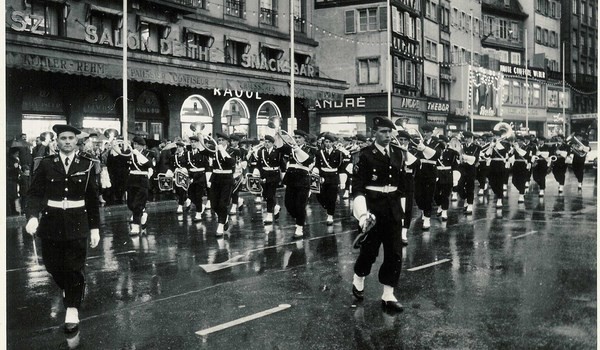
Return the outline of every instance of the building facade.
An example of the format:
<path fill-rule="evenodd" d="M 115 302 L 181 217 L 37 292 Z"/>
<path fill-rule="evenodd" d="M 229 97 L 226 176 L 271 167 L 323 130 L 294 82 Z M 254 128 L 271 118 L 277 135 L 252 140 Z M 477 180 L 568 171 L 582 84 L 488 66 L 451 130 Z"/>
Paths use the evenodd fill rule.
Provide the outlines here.
<path fill-rule="evenodd" d="M 285 127 L 290 116 L 290 70 L 294 70 L 294 126 L 309 130 L 315 119 L 311 112 L 314 100 L 339 101 L 347 87 L 344 81 L 327 78 L 328 74 L 316 65 L 316 42 L 312 22 L 314 7 L 311 2 L 296 0 L 291 2 L 248 0 L 207 1 L 203 0 L 142 0 L 130 2 L 125 12 L 120 1 L 67 1 L 10 0 L 6 2 L 7 22 L 6 41 L 7 83 L 7 138 L 25 132 L 31 140 L 57 123 L 67 123 L 80 127 L 102 130 L 109 128 L 144 134 L 155 140 L 190 135 L 190 123 L 202 122 L 207 132 L 225 131 L 243 133 L 250 137 L 260 137 L 265 133 L 269 116 L 283 117 Z M 123 47 L 122 32 L 125 15 L 127 19 L 128 126 L 123 125 L 122 101 Z M 290 11 L 294 13 L 294 46 L 290 42 Z M 295 64 L 290 68 L 291 54 Z"/>

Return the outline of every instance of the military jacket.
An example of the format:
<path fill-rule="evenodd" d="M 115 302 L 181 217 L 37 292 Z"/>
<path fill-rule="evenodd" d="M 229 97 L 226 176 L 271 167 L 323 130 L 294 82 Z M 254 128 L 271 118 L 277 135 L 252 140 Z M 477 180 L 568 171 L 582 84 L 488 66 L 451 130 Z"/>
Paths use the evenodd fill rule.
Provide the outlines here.
<path fill-rule="evenodd" d="M 257 168 L 259 169 L 261 178 L 270 183 L 278 183 L 280 180 L 280 173 L 281 167 L 284 161 L 282 152 L 278 148 L 273 147 L 269 153 L 266 148 L 262 146 L 257 152 Z"/>
<path fill-rule="evenodd" d="M 430 178 L 429 179 L 437 177 L 437 167 L 439 164 L 438 159 L 440 158 L 441 150 L 441 145 L 436 141 L 431 139 L 428 141 L 424 141 L 425 146 L 430 148 L 434 150 L 435 152 L 434 156 L 430 158 L 427 158 L 422 151 L 417 151 L 415 155 L 420 161 L 420 165 L 417 171 L 416 177 Z"/>
<path fill-rule="evenodd" d="M 200 152 L 205 155 L 211 157 L 212 161 L 212 169 L 213 171 L 210 182 L 214 183 L 233 183 L 233 173 L 235 169 L 237 159 L 239 158 L 239 153 L 235 152 L 236 151 L 228 147 L 227 152 L 230 157 L 223 157 L 220 151 L 212 152 L 206 149 Z"/>
<path fill-rule="evenodd" d="M 468 145 L 464 145 L 463 148 L 463 153 L 464 155 L 473 156 L 475 157 L 475 163 L 471 165 L 470 165 L 463 161 L 463 165 L 468 166 L 472 166 L 476 167 L 480 157 L 480 151 L 481 149 L 479 145 L 474 142 L 472 142 Z"/>
<path fill-rule="evenodd" d="M 352 186 L 353 197 L 361 195 L 367 195 L 367 186 L 374 186 L 379 187 L 392 186 L 397 187 L 399 193 L 404 193 L 404 178 L 403 168 L 405 164 L 405 157 L 402 150 L 396 147 L 390 146 L 389 148 L 390 156 L 386 156 L 373 144 L 361 150 L 359 160 L 353 169 Z"/>
<path fill-rule="evenodd" d="M 134 187 L 149 188 L 148 170 L 152 168 L 152 156 L 151 152 L 144 148 L 141 152 L 143 156 L 149 160 L 146 163 L 142 163 L 135 154 L 131 152 L 127 153 L 123 153 L 120 157 L 126 157 L 129 170 L 129 174 L 127 178 L 127 187 Z"/>
<path fill-rule="evenodd" d="M 330 153 L 326 149 L 322 149 L 317 152 L 315 160 L 315 165 L 319 170 L 320 177 L 324 179 L 324 184 L 339 184 L 339 173 L 345 172 L 345 166 L 349 164 L 350 158 L 343 155 L 339 150 L 332 148 Z"/>
<path fill-rule="evenodd" d="M 310 188 L 310 180 L 309 171 L 311 166 L 314 162 L 315 157 L 313 148 L 305 144 L 301 148 L 301 150 L 308 154 L 308 158 L 301 162 L 297 159 L 290 146 L 285 145 L 280 148 L 284 155 L 288 155 L 289 159 L 287 167 L 287 171 L 283 183 L 288 186 L 297 187 Z"/>
<path fill-rule="evenodd" d="M 90 229 L 99 229 L 99 204 L 97 183 L 94 178 L 93 160 L 80 155 L 75 155 L 67 173 L 61 160 L 59 154 L 44 157 L 35 171 L 27 197 L 26 212 L 28 218 L 41 216 L 37 233 L 42 238 L 59 241 L 64 241 L 85 238 L 89 235 Z"/>
<path fill-rule="evenodd" d="M 192 150 L 186 152 L 186 165 L 189 172 L 191 178 L 195 181 L 201 180 L 206 182 L 206 172 L 210 170 L 209 157 L 205 153 L 198 150 Z"/>

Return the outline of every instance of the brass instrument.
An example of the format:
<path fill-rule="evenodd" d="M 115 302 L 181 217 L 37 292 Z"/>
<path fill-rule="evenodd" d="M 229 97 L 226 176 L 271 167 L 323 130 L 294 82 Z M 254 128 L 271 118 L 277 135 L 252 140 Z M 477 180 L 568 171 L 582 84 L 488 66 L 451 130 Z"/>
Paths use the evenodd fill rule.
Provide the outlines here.
<path fill-rule="evenodd" d="M 287 132 L 285 130 L 281 129 L 281 124 L 282 118 L 276 115 L 269 117 L 269 120 L 267 126 L 270 128 L 275 129 L 276 134 L 281 140 L 281 141 L 289 146 L 296 146 L 297 144 L 293 137 Z"/>
<path fill-rule="evenodd" d="M 504 141 L 504 140 L 508 141 L 512 143 L 516 140 L 515 134 L 510 124 L 509 124 L 505 122 L 499 122 L 494 126 L 493 130 L 496 131 L 504 131 L 504 132 L 501 137 L 497 139 L 496 142 Z M 482 147 L 481 152 L 486 152 L 489 148 L 494 142 L 489 142 Z"/>
<path fill-rule="evenodd" d="M 410 137 L 410 141 L 414 146 L 418 146 L 419 144 L 424 142 L 424 139 L 421 133 L 416 129 L 410 128 L 406 128 L 403 126 L 396 123 L 400 130 L 406 131 L 409 135 Z M 419 141 L 420 142 L 415 142 L 414 139 L 418 139 Z M 397 143 L 397 138 L 393 137 L 396 141 Z"/>
<path fill-rule="evenodd" d="M 204 123 L 200 122 L 197 122 L 190 124 L 190 128 L 194 133 L 200 140 L 200 142 L 204 148 L 211 152 L 216 153 L 218 144 L 216 140 L 212 136 L 202 133 L 205 127 Z"/>
<path fill-rule="evenodd" d="M 105 130 L 103 134 L 108 140 L 107 142 L 112 150 L 118 154 L 123 156 L 123 154 L 122 150 L 117 146 L 121 145 L 125 145 L 123 151 L 127 149 L 130 146 L 127 144 L 122 140 L 118 140 L 116 139 L 119 135 L 119 131 L 113 128 L 109 128 Z"/>
<path fill-rule="evenodd" d="M 584 149 L 588 148 L 574 135 L 570 135 L 566 140 L 566 141 L 570 146 L 573 153 L 580 157 L 585 158 L 588 152 Z"/>

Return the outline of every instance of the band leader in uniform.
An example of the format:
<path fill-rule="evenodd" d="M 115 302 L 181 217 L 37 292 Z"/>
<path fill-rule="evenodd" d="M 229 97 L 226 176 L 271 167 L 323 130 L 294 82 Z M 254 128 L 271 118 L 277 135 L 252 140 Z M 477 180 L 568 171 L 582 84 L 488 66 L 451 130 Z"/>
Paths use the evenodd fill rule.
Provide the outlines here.
<path fill-rule="evenodd" d="M 97 184 L 94 180 L 93 167 L 93 160 L 81 154 L 76 154 L 77 135 L 82 131 L 68 125 L 54 125 L 53 130 L 57 135 L 58 154 L 45 157 L 40 162 L 36 170 L 28 194 L 26 207 L 28 220 L 26 231 L 32 235 L 37 232 L 41 240 L 42 256 L 46 268 L 62 291 L 64 304 L 66 311 L 64 330 L 68 333 L 75 333 L 79 327 L 78 313 L 84 297 L 85 283 L 84 269 L 88 242 L 91 248 L 95 248 L 99 242 L 99 201 Z"/>
<path fill-rule="evenodd" d="M 404 163 L 413 163 L 417 159 L 401 148 L 390 145 L 391 133 L 395 127 L 389 118 L 376 117 L 373 121 L 373 127 L 375 142 L 361 151 L 358 163 L 354 166 L 352 187 L 353 203 L 353 214 L 359 221 L 360 228 L 364 231 L 367 226 L 369 213 L 375 216 L 375 224 L 360 247 L 360 252 L 355 264 L 352 290 L 354 297 L 360 300 L 364 298 L 364 279 L 370 274 L 372 266 L 376 259 L 381 245 L 383 244 L 384 259 L 378 273 L 379 281 L 383 286 L 383 294 L 381 298 L 382 307 L 389 312 L 402 311 L 403 307 L 394 295 L 394 288 L 398 284 L 402 263 L 402 226 L 403 214 L 401 203 L 402 186 L 404 182 L 403 171 Z"/>

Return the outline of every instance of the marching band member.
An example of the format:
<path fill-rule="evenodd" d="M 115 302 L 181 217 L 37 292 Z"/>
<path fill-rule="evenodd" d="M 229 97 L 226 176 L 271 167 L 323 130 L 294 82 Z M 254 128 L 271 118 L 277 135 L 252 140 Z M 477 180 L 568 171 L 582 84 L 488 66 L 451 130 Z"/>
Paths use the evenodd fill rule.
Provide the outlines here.
<path fill-rule="evenodd" d="M 399 130 L 397 138 L 400 148 L 407 149 L 407 157 L 415 160 L 408 162 L 410 161 L 405 162 L 403 170 L 404 175 L 403 178 L 403 185 L 400 187 L 404 189 L 401 194 L 401 203 L 404 214 L 402 226 L 402 234 L 401 239 L 404 246 L 408 245 L 407 235 L 412 219 L 412 215 L 414 200 L 414 193 L 415 189 L 414 180 L 414 175 L 420 164 L 415 156 L 417 150 L 412 146 L 410 134 L 404 130 Z"/>
<path fill-rule="evenodd" d="M 516 140 L 512 145 L 514 152 L 514 162 L 512 168 L 512 182 L 519 192 L 518 203 L 524 203 L 524 196 L 526 188 L 526 183 L 529 177 L 529 170 L 531 166 L 530 162 L 531 158 L 531 150 L 525 143 L 525 137 L 517 135 Z"/>
<path fill-rule="evenodd" d="M 565 181 L 565 177 L 567 169 L 566 159 L 571 146 L 564 142 L 564 136 L 560 134 L 556 136 L 556 145 L 553 153 L 557 156 L 557 160 L 553 163 L 552 172 L 555 179 L 559 185 L 558 192 L 560 195 L 563 191 Z"/>
<path fill-rule="evenodd" d="M 361 151 L 359 160 L 353 171 L 353 216 L 358 219 L 363 235 L 366 235 L 360 247 L 360 253 L 355 263 L 352 290 L 354 297 L 359 300 L 364 299 L 364 280 L 371 272 L 371 268 L 377 257 L 381 245 L 383 244 L 384 259 L 378 274 L 379 281 L 383 286 L 383 293 L 381 299 L 382 307 L 385 311 L 400 312 L 404 308 L 394 295 L 394 288 L 398 283 L 402 265 L 402 239 L 401 235 L 403 214 L 400 198 L 403 184 L 403 171 L 404 163 L 410 161 L 406 158 L 411 156 L 401 149 L 390 145 L 392 131 L 396 128 L 390 119 L 376 116 L 373 120 L 373 130 L 375 138 L 375 143 Z M 417 161 L 413 156 L 411 162 Z"/>
<path fill-rule="evenodd" d="M 589 143 L 584 133 L 581 133 L 573 135 L 570 146 L 570 152 L 573 156 L 572 168 L 575 175 L 578 181 L 578 189 L 581 190 L 583 181 L 585 160 L 588 152 L 590 151 Z"/>
<path fill-rule="evenodd" d="M 188 195 L 195 207 L 196 211 L 193 221 L 196 222 L 203 220 L 201 216 L 205 209 L 205 205 L 203 203 L 203 197 L 206 196 L 208 197 L 207 178 L 206 174 L 209 169 L 209 157 L 206 153 L 199 151 L 202 146 L 199 140 L 199 136 L 194 135 L 190 136 L 191 150 L 186 153 L 187 159 L 186 163 L 190 179 L 190 185 L 188 189 Z"/>
<path fill-rule="evenodd" d="M 280 176 L 281 167 L 284 161 L 283 156 L 280 150 L 274 147 L 275 138 L 267 134 L 264 138 L 264 145 L 256 150 L 257 160 L 257 166 L 253 171 L 253 175 L 261 178 L 262 186 L 263 190 L 262 195 L 267 204 L 266 213 L 266 218 L 262 221 L 266 224 L 270 224 L 279 217 L 280 207 L 276 202 L 276 189 L 281 180 Z"/>
<path fill-rule="evenodd" d="M 169 168 L 170 172 L 167 172 L 167 176 L 173 176 L 175 171 L 182 171 L 186 174 L 188 174 L 187 167 L 187 154 L 183 140 L 178 137 L 175 141 L 177 147 L 171 163 Z M 179 185 L 175 181 L 175 191 L 177 198 L 178 202 L 178 206 L 176 212 L 177 214 L 183 213 L 184 209 L 183 206 L 185 206 L 187 210 L 191 204 L 191 201 L 188 197 L 188 190 Z"/>
<path fill-rule="evenodd" d="M 459 164 L 459 159 L 460 155 L 458 151 L 449 147 L 448 146 L 449 141 L 447 137 L 443 135 L 438 136 L 440 147 L 442 150 L 438 159 L 437 172 L 438 179 L 435 188 L 435 203 L 440 206 L 441 212 L 441 217 L 443 221 L 447 221 L 448 217 L 447 211 L 449 207 L 451 194 L 453 185 L 453 171 Z"/>
<path fill-rule="evenodd" d="M 27 195 L 26 211 L 28 219 L 25 229 L 30 235 L 38 234 L 41 239 L 43 263 L 63 293 L 63 303 L 66 308 L 64 328 L 65 333 L 75 333 L 79 328 L 79 311 L 84 297 L 85 285 L 85 277 L 84 272 L 88 245 L 94 249 L 100 241 L 100 218 L 97 183 L 93 179 L 93 160 L 75 152 L 76 137 L 81 131 L 69 125 L 54 125 L 53 129 L 57 136 L 58 153 L 44 157 L 39 162 Z"/>
<path fill-rule="evenodd" d="M 306 206 L 308 201 L 310 190 L 310 177 L 309 172 L 310 168 L 314 162 L 314 156 L 312 150 L 306 143 L 309 134 L 301 130 L 295 130 L 294 133 L 295 146 L 284 145 L 280 147 L 282 152 L 289 157 L 286 173 L 283 180 L 283 184 L 286 185 L 285 194 L 285 205 L 288 212 L 295 220 L 296 228 L 293 238 L 298 238 L 303 237 L 303 227 L 305 223 L 306 215 Z"/>
<path fill-rule="evenodd" d="M 504 140 L 500 140 L 498 139 L 502 132 L 501 130 L 493 130 L 495 137 L 491 140 L 489 146 L 486 151 L 486 155 L 490 157 L 490 164 L 488 177 L 490 186 L 496 197 L 496 208 L 501 208 L 503 204 L 503 190 L 504 180 L 509 169 L 507 168 L 510 148 L 510 143 Z"/>
<path fill-rule="evenodd" d="M 254 170 L 258 168 L 258 155 L 256 151 L 260 148 L 255 149 L 253 146 L 259 144 L 259 141 L 255 139 L 251 140 L 244 140 L 240 143 L 246 144 L 248 148 L 246 155 L 246 158 L 248 166 L 248 172 L 254 175 Z M 259 193 L 255 198 L 255 204 L 261 204 L 263 199 Z"/>
<path fill-rule="evenodd" d="M 481 151 L 486 142 L 489 142 L 489 134 L 484 134 L 477 137 L 477 144 L 480 150 L 478 163 L 477 168 L 477 173 L 476 178 L 479 184 L 479 188 L 478 195 L 480 196 L 484 195 L 484 193 L 488 188 L 487 180 L 489 171 L 489 167 L 490 159 Z"/>
<path fill-rule="evenodd" d="M 315 157 L 315 165 L 312 170 L 313 173 L 319 175 L 321 180 L 321 184 L 320 193 L 317 194 L 317 201 L 326 209 L 327 215 L 326 222 L 328 226 L 333 225 L 333 218 L 335 211 L 336 203 L 338 195 L 338 186 L 347 179 L 347 174 L 344 172 L 350 158 L 349 152 L 347 151 L 347 156 L 333 146 L 336 140 L 335 136 L 330 133 L 325 133 L 323 141 L 323 146 L 317 153 Z"/>
<path fill-rule="evenodd" d="M 532 134 L 530 135 L 524 135 L 523 142 L 523 146 L 522 148 L 529 154 L 528 167 L 528 172 L 527 172 L 525 188 L 527 189 L 529 188 L 533 170 L 532 167 L 531 156 L 535 154 L 536 150 L 535 142 L 536 138 L 536 136 Z"/>
<path fill-rule="evenodd" d="M 236 160 L 235 175 L 242 176 L 241 181 L 243 181 L 244 177 L 244 173 L 247 167 L 246 153 L 245 149 L 239 147 L 240 137 L 233 133 L 230 137 L 231 144 L 227 150 L 227 152 L 233 156 L 234 154 Z M 242 185 L 241 183 L 233 190 L 232 197 L 232 204 L 229 213 L 231 215 L 236 215 L 238 210 L 242 209 L 244 202 L 243 198 L 239 198 L 239 193 L 241 189 Z"/>
<path fill-rule="evenodd" d="M 146 223 L 148 215 L 145 209 L 148 198 L 149 183 L 149 179 L 152 175 L 152 163 L 150 153 L 145 147 L 147 142 L 140 136 L 135 136 L 132 140 L 132 146 L 129 150 L 117 151 L 117 143 L 113 149 L 121 158 L 126 157 L 129 170 L 129 175 L 126 182 L 127 194 L 127 205 L 132 214 L 132 222 L 130 235 L 134 236 L 140 234 L 140 224 L 143 228 Z"/>
<path fill-rule="evenodd" d="M 421 209 L 423 214 L 423 224 L 422 228 L 426 230 L 430 228 L 430 220 L 435 191 L 435 187 L 437 175 L 437 168 L 440 151 L 438 142 L 434 141 L 432 138 L 434 128 L 429 123 L 422 126 L 424 140 L 417 148 L 417 157 L 420 162 L 420 166 L 417 170 L 415 177 L 415 200 L 419 209 Z"/>
<path fill-rule="evenodd" d="M 539 188 L 539 197 L 543 197 L 545 193 L 546 181 L 546 176 L 550 171 L 550 166 L 552 161 L 549 159 L 552 149 L 552 148 L 545 143 L 545 137 L 541 136 L 537 138 L 538 142 L 536 152 L 537 159 L 532 165 L 532 173 L 534 181 L 538 184 Z"/>
<path fill-rule="evenodd" d="M 234 181 L 233 174 L 236 163 L 235 155 L 231 155 L 227 151 L 230 142 L 229 136 L 220 132 L 215 133 L 217 143 L 216 148 L 216 152 L 212 152 L 207 149 L 202 137 L 199 137 L 200 145 L 200 151 L 207 156 L 211 156 L 213 160 L 212 168 L 212 174 L 210 180 L 211 185 L 209 195 L 213 211 L 217 214 L 218 222 L 218 226 L 216 232 L 217 237 L 223 236 L 229 225 L 228 209 L 230 204 Z"/>
<path fill-rule="evenodd" d="M 340 188 L 345 191 L 342 196 L 343 199 L 347 199 L 350 197 L 351 173 L 353 165 L 349 165 L 352 163 L 352 152 L 358 148 L 357 143 L 355 138 L 349 137 L 343 137 L 343 149 L 346 151 L 342 153 L 343 157 L 344 164 L 340 168 L 340 176 L 345 180 L 340 183 Z"/>
<path fill-rule="evenodd" d="M 461 175 L 458 186 L 458 191 L 461 198 L 466 202 L 465 211 L 466 214 L 472 214 L 473 206 L 475 183 L 477 172 L 477 161 L 479 160 L 480 152 L 480 146 L 473 142 L 473 133 L 466 130 L 463 134 L 465 143 L 462 150 L 461 160 L 459 167 Z"/>

